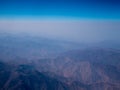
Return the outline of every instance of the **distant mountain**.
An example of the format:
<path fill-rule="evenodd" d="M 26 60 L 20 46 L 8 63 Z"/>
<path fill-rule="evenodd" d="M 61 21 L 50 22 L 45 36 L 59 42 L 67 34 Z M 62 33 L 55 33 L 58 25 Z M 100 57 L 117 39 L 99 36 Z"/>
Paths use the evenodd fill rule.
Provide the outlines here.
<path fill-rule="evenodd" d="M 80 45 L 76 43 L 68 42 L 57 40 L 53 40 L 45 38 L 39 37 L 28 36 L 22 35 L 15 35 L 7 34 L 4 34 L 0 35 L 0 57 L 4 59 L 8 59 L 6 58 L 12 59 L 17 57 L 21 58 L 32 59 L 36 59 L 48 57 L 50 58 L 50 57 L 52 58 L 56 56 L 57 54 L 70 50 L 79 48 Z M 82 48 L 85 45 L 81 45 Z M 7 58 L 6 56 L 7 54 Z"/>
<path fill-rule="evenodd" d="M 103 48 L 98 48 L 94 47 L 96 48 L 91 47 L 93 48 L 88 48 L 81 50 L 72 50 L 64 53 L 57 58 L 64 58 L 68 57 L 69 58 L 74 59 L 74 61 L 84 61 L 95 62 L 93 63 L 97 62 L 95 63 L 110 64 L 112 65 L 113 64 L 115 64 L 115 65 L 120 63 L 120 50 L 118 49 Z"/>
<path fill-rule="evenodd" d="M 17 34 L 15 35 L 3 33 L 1 34 L 0 35 L 0 57 L 4 59 L 10 59 L 8 60 L 13 59 L 19 58 L 28 59 L 36 59 L 47 58 L 45 57 L 50 58 L 54 58 L 60 54 L 61 53 L 66 52 L 72 50 L 76 50 L 88 48 L 92 48 L 96 47 L 101 48 L 111 48 L 115 49 L 120 50 L 120 43 L 118 43 L 114 41 L 106 41 L 98 43 L 87 44 L 86 42 L 86 44 L 82 43 L 75 43 L 66 41 L 58 40 L 54 40 L 46 38 L 41 37 L 37 37 L 26 35 L 21 35 Z M 7 54 L 7 58 L 6 56 Z"/>
<path fill-rule="evenodd" d="M 92 47 L 96 47 L 109 48 L 119 49 L 120 51 L 120 41 L 110 40 L 107 40 L 103 41 L 89 45 Z"/>

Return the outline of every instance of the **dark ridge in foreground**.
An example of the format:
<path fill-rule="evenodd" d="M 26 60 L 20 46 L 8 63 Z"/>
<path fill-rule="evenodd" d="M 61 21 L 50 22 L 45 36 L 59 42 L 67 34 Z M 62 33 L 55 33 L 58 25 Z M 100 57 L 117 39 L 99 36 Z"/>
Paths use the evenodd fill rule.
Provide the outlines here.
<path fill-rule="evenodd" d="M 35 70 L 32 66 L 26 65 L 21 65 L 17 67 L 14 67 L 14 69 L 8 66 L 4 63 L 1 63 L 0 61 L 0 81 L 1 79 L 0 84 L 0 90 L 68 90 L 67 87 L 68 89 L 67 85 L 53 78 L 50 78 L 50 77 L 43 74 Z"/>
<path fill-rule="evenodd" d="M 6 63 L 0 62 L 0 90 L 89 90 L 87 89 L 91 86 L 85 85 L 83 84 L 78 82 L 74 82 L 70 84 L 66 83 L 60 81 L 55 78 L 49 76 L 44 73 L 39 72 L 36 70 L 35 70 L 33 66 L 29 65 L 20 65 L 16 67 L 16 66 L 14 67 L 10 65 L 9 65 Z"/>

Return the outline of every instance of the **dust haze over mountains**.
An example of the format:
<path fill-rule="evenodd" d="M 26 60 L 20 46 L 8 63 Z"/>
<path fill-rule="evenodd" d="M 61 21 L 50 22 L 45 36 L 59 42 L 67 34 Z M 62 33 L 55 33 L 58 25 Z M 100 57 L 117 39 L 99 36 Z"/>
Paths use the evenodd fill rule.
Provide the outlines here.
<path fill-rule="evenodd" d="M 63 20 L 43 20 L 45 19 L 37 20 L 29 20 L 25 19 L 25 20 L 16 19 L 4 20 L 4 19 L 0 21 L 0 32 L 10 33 L 17 34 L 15 33 L 21 34 L 21 35 L 25 33 L 26 34 L 34 36 L 43 36 L 41 37 L 56 39 L 70 41 L 74 42 L 91 43 L 104 41 L 106 40 L 119 41 L 120 35 L 119 37 L 120 31 L 120 22 L 118 21 L 111 21 L 93 20 Z"/>

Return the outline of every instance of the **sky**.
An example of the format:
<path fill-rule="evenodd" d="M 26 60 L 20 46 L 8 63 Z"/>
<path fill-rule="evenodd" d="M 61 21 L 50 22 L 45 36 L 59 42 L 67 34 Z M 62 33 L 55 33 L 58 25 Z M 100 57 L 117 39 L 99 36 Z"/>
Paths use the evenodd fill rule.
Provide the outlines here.
<path fill-rule="evenodd" d="M 120 1 L 118 0 L 0 0 L 0 32 L 17 33 L 27 33 L 33 35 L 41 36 L 51 38 L 55 38 L 80 42 L 93 42 L 107 40 L 119 40 L 120 36 Z"/>

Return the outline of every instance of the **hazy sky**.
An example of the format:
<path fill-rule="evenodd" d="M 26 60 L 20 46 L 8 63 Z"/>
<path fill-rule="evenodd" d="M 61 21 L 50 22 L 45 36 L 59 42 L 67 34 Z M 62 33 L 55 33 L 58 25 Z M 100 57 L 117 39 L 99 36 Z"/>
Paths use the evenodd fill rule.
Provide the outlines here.
<path fill-rule="evenodd" d="M 56 38 L 74 41 L 81 42 L 90 42 L 108 40 L 119 40 L 120 36 L 120 1 L 118 0 L 0 0 L 0 30 L 1 32 L 14 33 L 25 33 L 33 35 L 41 36 L 51 38 Z"/>

